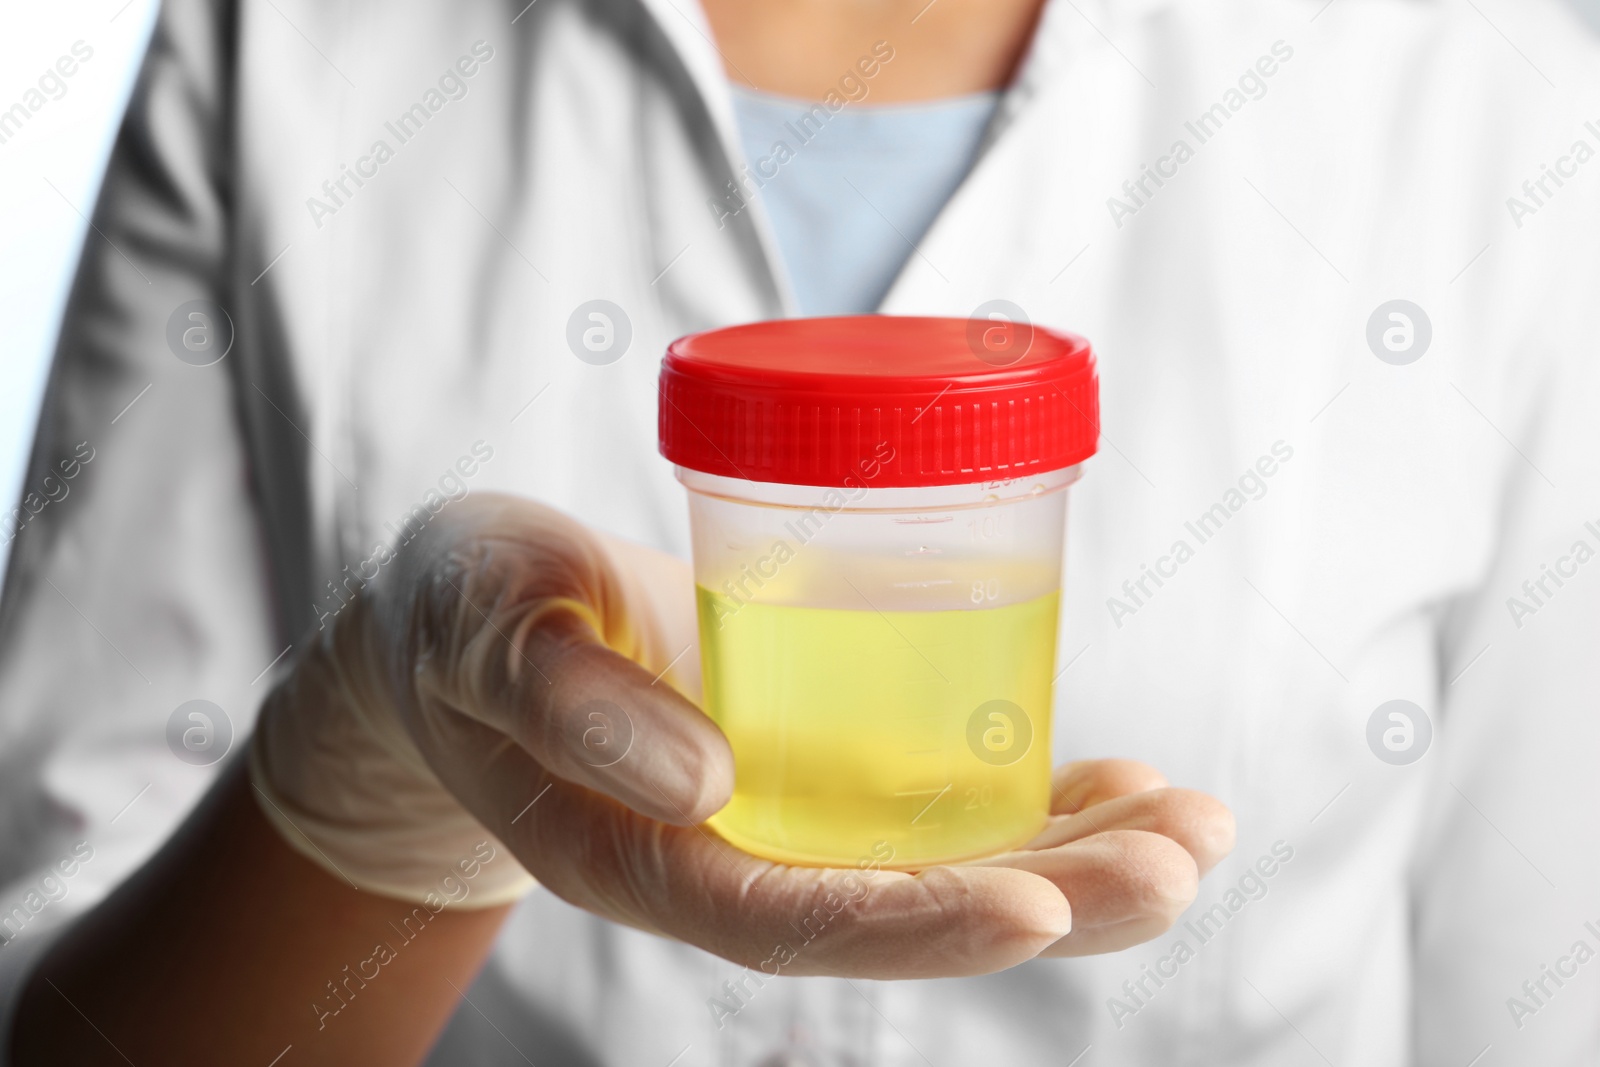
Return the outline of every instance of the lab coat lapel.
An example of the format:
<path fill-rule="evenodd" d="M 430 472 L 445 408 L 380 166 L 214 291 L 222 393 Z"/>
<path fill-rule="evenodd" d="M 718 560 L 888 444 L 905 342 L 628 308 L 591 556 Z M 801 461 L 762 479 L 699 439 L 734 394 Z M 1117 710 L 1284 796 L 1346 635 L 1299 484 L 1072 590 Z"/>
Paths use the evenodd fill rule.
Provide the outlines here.
<path fill-rule="evenodd" d="M 1019 264 L 1035 264 L 1041 258 L 1064 269 L 1082 245 L 1094 219 L 1082 214 L 1090 168 L 1118 134 L 1108 126 L 1113 109 L 1094 105 L 1088 91 L 1137 77 L 1097 27 L 1106 19 L 1102 4 L 1079 5 L 1053 0 L 1044 7 L 1032 42 L 1011 85 L 1006 90 L 968 174 L 905 263 L 879 307 L 880 313 L 969 315 L 982 303 L 999 297 L 1021 305 L 1033 322 L 1047 322 L 1065 287 L 1053 284 L 1064 274 L 1018 277 Z M 1062 106 L 1058 98 L 1082 86 L 1081 106 Z M 1066 151 L 1082 162 L 1064 166 L 1059 157 Z M 1035 255 L 1041 243 L 1054 243 L 1044 256 Z"/>
<path fill-rule="evenodd" d="M 719 192 L 726 190 L 724 205 L 737 201 L 743 204 L 735 215 L 718 220 L 716 228 L 735 227 L 737 238 L 745 243 L 753 266 L 767 278 L 771 302 L 768 317 L 792 317 L 798 313 L 797 303 L 779 252 L 775 232 L 758 195 L 752 195 L 750 184 L 740 176 L 748 173 L 724 63 L 699 0 L 617 0 L 623 4 L 636 4 L 656 24 L 687 76 L 698 99 L 680 101 L 687 115 L 703 117 L 708 128 L 700 132 L 715 139 L 721 147 Z M 706 204 L 707 218 L 719 218 L 715 203 Z"/>

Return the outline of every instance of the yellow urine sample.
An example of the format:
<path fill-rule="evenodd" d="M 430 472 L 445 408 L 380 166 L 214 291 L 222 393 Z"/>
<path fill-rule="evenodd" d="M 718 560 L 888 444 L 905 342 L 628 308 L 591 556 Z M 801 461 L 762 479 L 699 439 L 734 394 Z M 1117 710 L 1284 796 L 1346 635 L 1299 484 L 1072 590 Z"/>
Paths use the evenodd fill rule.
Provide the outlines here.
<path fill-rule="evenodd" d="M 966 610 L 886 611 L 804 607 L 733 600 L 700 586 L 697 591 L 707 712 L 726 734 L 735 756 L 736 780 L 732 801 L 709 821 L 718 834 L 745 851 L 790 864 L 852 866 L 864 858 L 906 870 L 981 856 L 1022 844 L 1042 828 L 1049 806 L 1051 698 L 1059 593 L 1007 605 Z M 884 862 L 884 842 L 894 853 Z"/>

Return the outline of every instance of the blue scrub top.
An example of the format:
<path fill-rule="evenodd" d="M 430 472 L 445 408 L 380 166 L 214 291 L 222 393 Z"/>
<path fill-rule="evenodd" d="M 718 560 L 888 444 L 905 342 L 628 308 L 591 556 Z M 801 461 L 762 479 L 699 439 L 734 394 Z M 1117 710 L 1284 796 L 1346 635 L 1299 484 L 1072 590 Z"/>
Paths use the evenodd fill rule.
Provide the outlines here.
<path fill-rule="evenodd" d="M 969 170 L 1000 96 L 991 92 L 912 104 L 874 105 L 848 103 L 836 113 L 802 100 L 733 86 L 735 113 L 746 161 L 760 177 L 759 193 L 801 314 L 806 316 L 863 313 L 876 309 L 906 261 Z"/>

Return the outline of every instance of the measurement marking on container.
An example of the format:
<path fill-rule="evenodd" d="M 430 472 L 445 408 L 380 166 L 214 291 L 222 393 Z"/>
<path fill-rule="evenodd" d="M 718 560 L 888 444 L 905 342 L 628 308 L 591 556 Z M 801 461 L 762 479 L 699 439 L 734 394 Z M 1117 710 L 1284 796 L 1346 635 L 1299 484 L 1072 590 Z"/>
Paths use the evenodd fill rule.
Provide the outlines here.
<path fill-rule="evenodd" d="M 876 605 L 847 577 L 841 576 L 846 583 L 862 599 L 907 646 L 917 653 L 939 677 L 944 684 L 949 685 L 950 681 L 926 655 L 902 633 Z"/>
<path fill-rule="evenodd" d="M 892 521 L 898 524 L 909 525 L 926 525 L 947 523 L 954 521 L 955 516 L 929 517 L 919 517 L 912 518 L 896 518 Z"/>
<path fill-rule="evenodd" d="M 953 783 L 947 783 L 929 803 L 911 820 L 912 826 L 936 803 L 952 788 Z"/>
<path fill-rule="evenodd" d="M 902 582 L 893 583 L 894 588 L 927 588 L 954 584 L 952 579 L 931 579 L 922 581 Z"/>

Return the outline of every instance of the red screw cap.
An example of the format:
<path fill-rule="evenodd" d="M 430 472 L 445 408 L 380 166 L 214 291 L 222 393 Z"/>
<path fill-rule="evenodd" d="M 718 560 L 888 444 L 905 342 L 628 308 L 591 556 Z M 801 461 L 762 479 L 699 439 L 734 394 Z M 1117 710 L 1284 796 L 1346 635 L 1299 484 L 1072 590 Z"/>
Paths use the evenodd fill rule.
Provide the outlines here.
<path fill-rule="evenodd" d="M 842 487 L 869 463 L 877 469 L 871 484 L 886 487 L 938 486 L 1023 477 L 1076 465 L 1096 452 L 1099 424 L 1096 360 L 1087 340 L 1020 322 L 876 315 L 766 321 L 690 335 L 671 343 L 662 365 L 659 392 L 660 453 L 675 464 L 701 472 L 765 482 Z"/>

